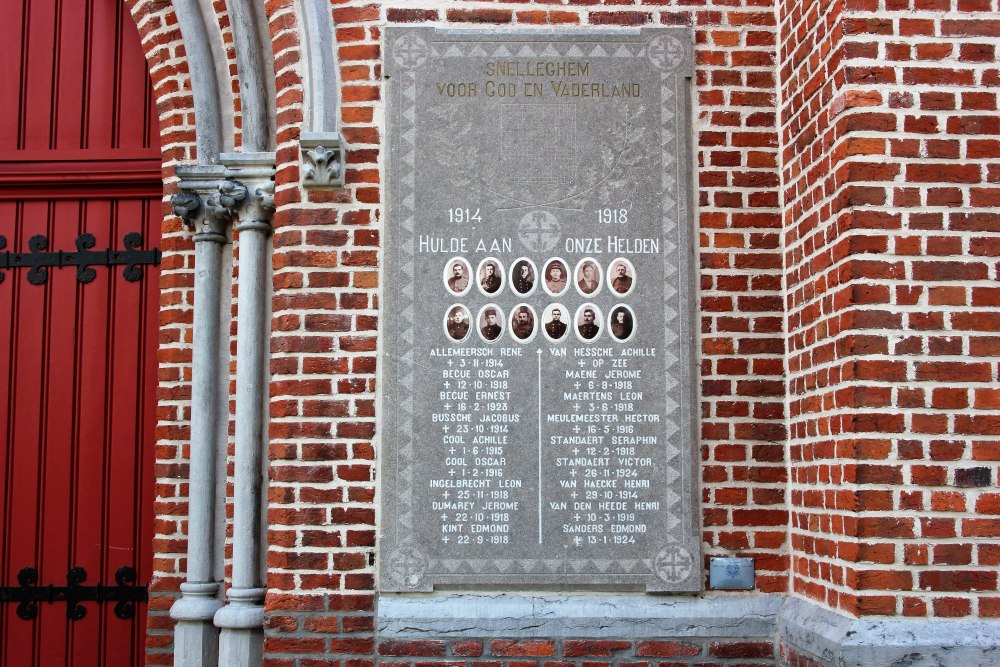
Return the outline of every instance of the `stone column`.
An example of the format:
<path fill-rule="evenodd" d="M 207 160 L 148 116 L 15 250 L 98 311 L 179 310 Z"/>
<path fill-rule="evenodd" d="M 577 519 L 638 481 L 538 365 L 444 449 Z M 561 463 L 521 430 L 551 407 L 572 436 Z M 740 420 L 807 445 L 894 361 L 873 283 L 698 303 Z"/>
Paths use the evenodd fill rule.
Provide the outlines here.
<path fill-rule="evenodd" d="M 218 452 L 224 448 L 227 417 L 224 412 L 226 381 L 222 374 L 226 343 L 221 336 L 229 334 L 221 327 L 222 249 L 229 241 L 226 228 L 234 216 L 233 202 L 220 195 L 218 189 L 223 170 L 218 167 L 196 167 L 185 170 L 180 169 L 182 191 L 172 198 L 173 211 L 194 229 L 195 263 L 192 376 L 187 563 L 186 581 L 181 584 L 181 596 L 171 608 L 170 616 L 178 622 L 175 631 L 174 662 L 175 667 L 212 667 L 218 664 L 218 632 L 212 623 L 215 614 L 222 604 L 218 596 L 216 540 L 216 469 Z"/>
<path fill-rule="evenodd" d="M 267 380 L 269 349 L 268 328 L 269 300 L 268 241 L 274 209 L 272 173 L 273 154 L 240 154 L 224 157 L 232 175 L 245 183 L 246 199 L 235 228 L 239 231 L 239 263 L 236 374 L 236 414 L 233 519 L 232 582 L 226 596 L 227 604 L 215 614 L 215 624 L 220 630 L 220 664 L 247 667 L 261 664 L 263 651 L 264 593 L 261 571 L 261 495 L 263 484 L 262 451 L 265 444 Z"/>

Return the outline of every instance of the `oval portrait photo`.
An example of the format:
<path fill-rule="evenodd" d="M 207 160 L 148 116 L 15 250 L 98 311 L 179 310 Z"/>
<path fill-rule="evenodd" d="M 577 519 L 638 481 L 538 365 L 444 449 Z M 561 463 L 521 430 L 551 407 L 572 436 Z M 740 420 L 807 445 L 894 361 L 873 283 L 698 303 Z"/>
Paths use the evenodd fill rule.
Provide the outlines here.
<path fill-rule="evenodd" d="M 559 296 L 564 293 L 569 284 L 568 275 L 568 267 L 565 261 L 559 258 L 552 258 L 545 263 L 543 271 L 544 281 L 543 286 L 545 291 L 552 296 Z"/>
<path fill-rule="evenodd" d="M 470 321 L 471 315 L 469 309 L 462 305 L 455 305 L 449 309 L 446 315 L 444 324 L 446 333 L 449 338 L 457 342 L 461 342 L 468 337 L 470 330 Z"/>
<path fill-rule="evenodd" d="M 519 294 L 524 295 L 531 293 L 534 289 L 537 276 L 536 268 L 533 262 L 527 258 L 520 258 L 513 263 L 510 277 L 511 285 L 514 291 Z"/>
<path fill-rule="evenodd" d="M 575 320 L 577 337 L 584 342 L 591 342 L 597 339 L 601 332 L 601 328 L 603 321 L 603 316 L 602 311 L 598 307 L 591 303 L 585 303 L 578 308 L 576 313 Z"/>
<path fill-rule="evenodd" d="M 610 288 L 613 293 L 619 296 L 625 296 L 631 292 L 635 284 L 635 269 L 629 260 L 622 258 L 618 258 L 612 262 L 608 269 L 607 280 Z"/>
<path fill-rule="evenodd" d="M 497 293 L 503 288 L 503 271 L 499 260 L 489 257 L 480 262 L 477 271 L 479 288 L 481 292 L 488 295 L 492 295 Z"/>
<path fill-rule="evenodd" d="M 575 273 L 576 287 L 580 294 L 587 296 L 593 295 L 600 291 L 602 281 L 601 270 L 597 262 L 592 258 L 585 258 L 577 264 Z"/>
<path fill-rule="evenodd" d="M 630 307 L 622 305 L 612 309 L 609 317 L 608 326 L 612 337 L 620 341 L 625 341 L 631 338 L 634 333 L 635 320 L 633 311 Z"/>
<path fill-rule="evenodd" d="M 471 289 L 471 266 L 467 260 L 459 257 L 455 257 L 448 261 L 445 266 L 444 275 L 444 281 L 446 289 L 454 295 L 459 296 L 466 294 Z"/>
<path fill-rule="evenodd" d="M 568 314 L 565 308 L 560 304 L 551 304 L 543 311 L 543 330 L 545 337 L 552 341 L 560 341 L 564 340 L 568 327 L 567 321 L 569 320 Z"/>
<path fill-rule="evenodd" d="M 503 331 L 503 312 L 494 304 L 488 304 L 480 310 L 478 318 L 478 324 L 480 336 L 485 342 L 494 342 L 499 339 Z"/>
<path fill-rule="evenodd" d="M 534 336 L 536 332 L 536 319 L 534 310 L 528 304 L 519 304 L 513 309 L 510 324 L 510 330 L 513 337 L 519 342 L 525 343 L 531 340 Z"/>

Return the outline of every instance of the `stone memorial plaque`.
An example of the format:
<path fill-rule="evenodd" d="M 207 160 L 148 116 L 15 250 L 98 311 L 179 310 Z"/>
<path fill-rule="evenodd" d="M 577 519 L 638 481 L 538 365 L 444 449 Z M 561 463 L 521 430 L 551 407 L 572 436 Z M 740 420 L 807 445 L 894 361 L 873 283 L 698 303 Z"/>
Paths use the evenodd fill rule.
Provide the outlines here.
<path fill-rule="evenodd" d="M 701 582 L 695 467 L 698 452 L 694 280 L 689 93 L 692 64 L 691 34 L 687 29 L 663 28 L 590 32 L 446 30 L 426 27 L 390 27 L 385 31 L 388 163 L 383 308 L 384 338 L 379 584 L 381 591 L 427 591 L 435 587 L 628 588 L 655 591 L 697 591 Z"/>

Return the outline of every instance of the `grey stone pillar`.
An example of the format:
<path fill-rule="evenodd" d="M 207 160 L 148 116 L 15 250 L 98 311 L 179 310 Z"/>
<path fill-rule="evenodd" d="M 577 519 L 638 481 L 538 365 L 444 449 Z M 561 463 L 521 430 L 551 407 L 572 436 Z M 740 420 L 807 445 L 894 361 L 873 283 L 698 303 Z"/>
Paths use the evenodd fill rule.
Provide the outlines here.
<path fill-rule="evenodd" d="M 224 449 L 227 417 L 224 411 L 226 382 L 222 374 L 224 352 L 227 348 L 222 336 L 229 333 L 221 327 L 221 306 L 223 261 L 222 248 L 228 242 L 227 227 L 234 215 L 233 203 L 218 192 L 222 170 L 218 167 L 194 167 L 187 170 L 178 169 L 183 190 L 172 198 L 173 211 L 194 229 L 195 261 L 191 415 L 189 477 L 189 507 L 186 581 L 181 584 L 181 596 L 171 608 L 170 616 L 178 622 L 175 630 L 174 663 L 175 667 L 213 667 L 218 664 L 218 632 L 213 623 L 214 615 L 221 605 L 218 595 L 216 540 L 216 469 L 218 452 Z"/>
<path fill-rule="evenodd" d="M 273 191 L 273 154 L 223 155 L 231 175 L 246 184 L 233 183 L 247 193 L 235 228 L 239 231 L 239 263 L 236 374 L 236 414 L 233 519 L 232 581 L 226 595 L 227 604 L 215 614 L 215 624 L 220 630 L 220 664 L 236 667 L 250 667 L 261 664 L 263 651 L 264 589 L 262 579 L 261 541 L 262 523 L 263 451 L 266 441 L 267 362 L 269 357 L 269 239 L 274 208 Z"/>

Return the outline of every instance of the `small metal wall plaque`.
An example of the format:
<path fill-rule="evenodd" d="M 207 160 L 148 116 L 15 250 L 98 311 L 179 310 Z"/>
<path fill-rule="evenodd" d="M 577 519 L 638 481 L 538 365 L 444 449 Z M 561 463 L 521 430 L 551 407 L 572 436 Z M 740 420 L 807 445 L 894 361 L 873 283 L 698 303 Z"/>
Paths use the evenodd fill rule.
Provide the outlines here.
<path fill-rule="evenodd" d="M 755 585 L 755 570 L 753 558 L 745 557 L 711 557 L 710 562 L 710 588 L 714 590 L 752 590 Z"/>
<path fill-rule="evenodd" d="M 380 591 L 416 592 L 451 586 L 623 588 L 656 591 L 698 591 L 702 584 L 698 503 L 697 317 L 693 314 L 695 262 L 692 210 L 690 93 L 693 45 L 689 28 L 602 31 L 484 31 L 392 26 L 385 31 L 388 157 L 385 283 L 384 403 L 388 416 L 381 440 Z"/>

